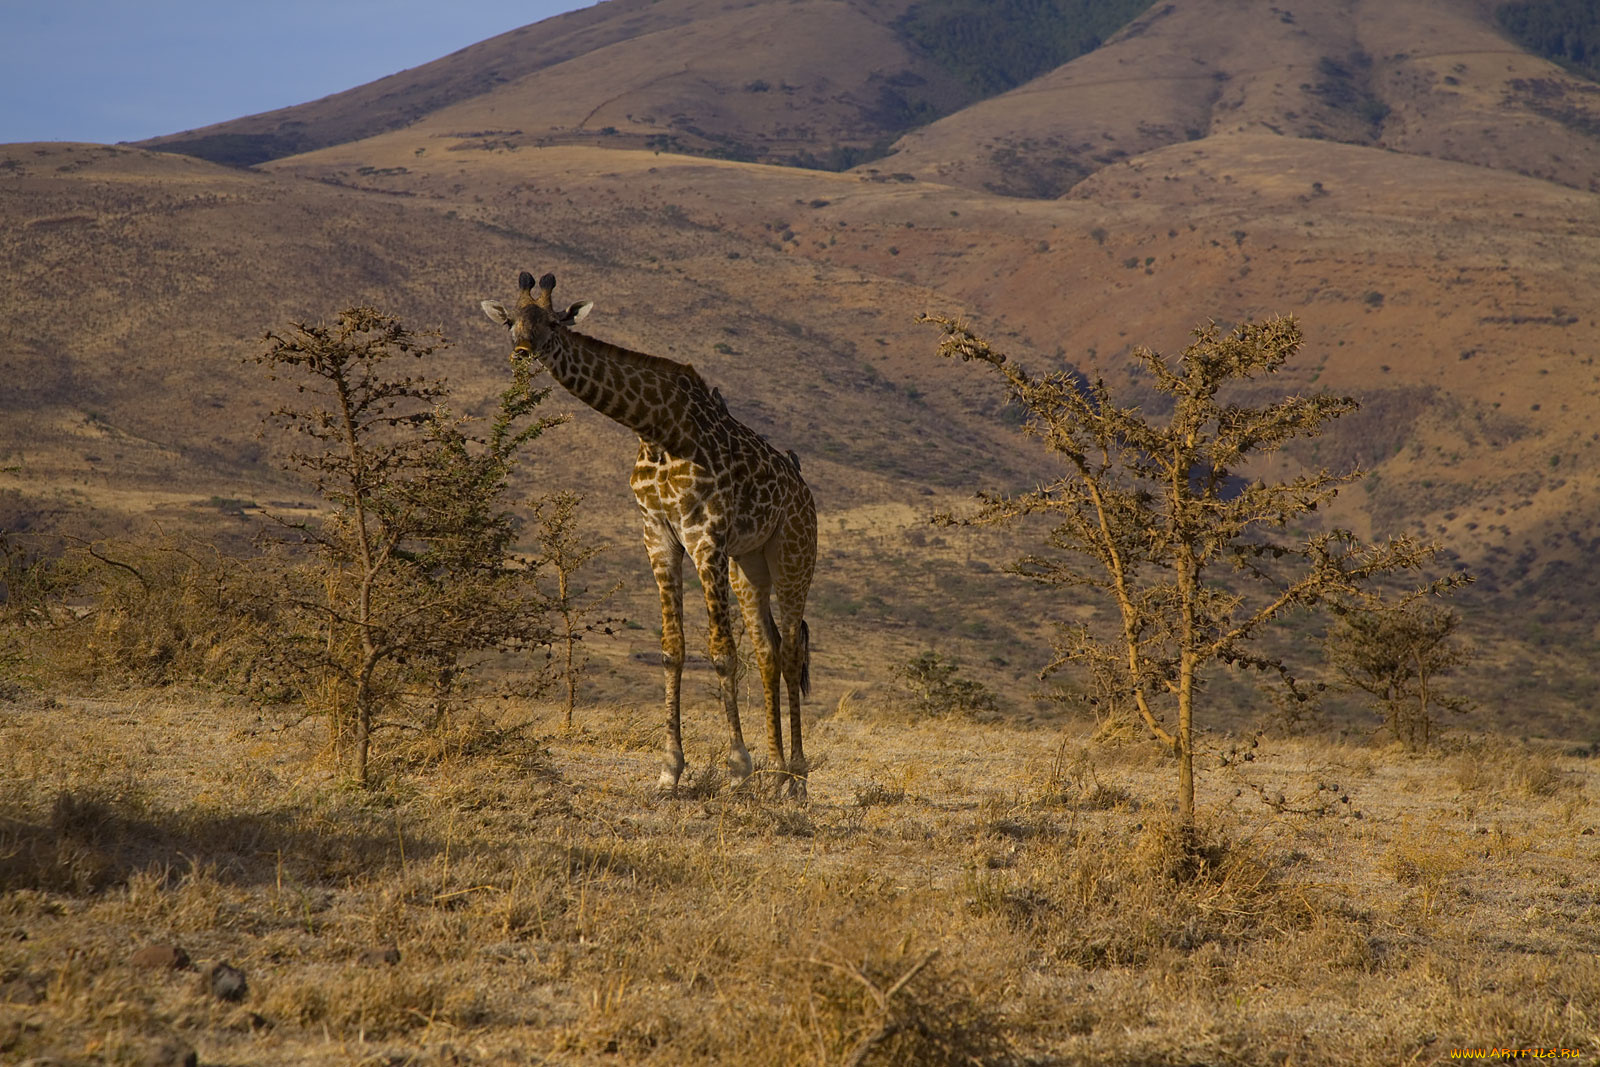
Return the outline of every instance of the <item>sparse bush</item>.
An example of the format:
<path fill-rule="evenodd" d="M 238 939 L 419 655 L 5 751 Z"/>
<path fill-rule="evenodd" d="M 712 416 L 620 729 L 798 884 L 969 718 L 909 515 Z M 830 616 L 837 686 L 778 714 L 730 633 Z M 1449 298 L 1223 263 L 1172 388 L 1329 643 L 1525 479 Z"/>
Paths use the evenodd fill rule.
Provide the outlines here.
<path fill-rule="evenodd" d="M 595 617 L 597 612 L 622 588 L 619 582 L 600 592 L 592 592 L 583 582 L 582 572 L 602 550 L 599 546 L 585 542 L 577 530 L 577 516 L 581 495 L 563 490 L 535 503 L 536 538 L 540 547 L 539 564 L 547 585 L 553 581 L 554 589 L 545 593 L 548 608 L 560 621 L 553 640 L 563 648 L 561 674 L 566 690 L 565 727 L 571 729 L 579 685 L 587 664 L 587 655 L 578 651 L 584 636 L 596 633 L 611 634 L 618 619 Z"/>
<path fill-rule="evenodd" d="M 1459 618 L 1451 611 L 1411 602 L 1393 606 L 1378 603 L 1341 609 L 1327 639 L 1327 658 L 1348 684 L 1369 694 L 1390 733 L 1409 751 L 1418 751 L 1428 746 L 1437 725 L 1436 711 L 1465 712 L 1469 706 L 1466 699 L 1437 691 L 1437 680 L 1468 660 L 1467 654 L 1455 637 Z"/>
<path fill-rule="evenodd" d="M 534 388 L 538 365 L 521 359 L 485 437 L 444 407 L 449 388 L 440 380 L 398 373 L 391 364 L 400 359 L 425 360 L 443 348 L 442 338 L 418 336 L 388 315 L 363 307 L 346 309 L 331 326 L 295 323 L 286 334 L 267 333 L 268 350 L 256 358 L 274 379 L 285 375 L 297 385 L 304 406 L 279 408 L 268 419 L 310 443 L 289 455 L 287 465 L 307 474 L 331 511 L 326 521 L 289 523 L 318 561 L 313 581 L 291 589 L 285 603 L 300 623 L 279 648 L 282 658 L 319 682 L 305 689 L 328 714 L 335 742 L 350 755 L 355 778 L 366 783 L 372 730 L 378 714 L 421 699 L 437 722 L 472 655 L 487 649 L 548 641 L 541 604 L 531 589 L 532 571 L 511 558 L 515 527 L 502 499 L 519 449 L 559 420 L 533 417 L 549 389 Z"/>
<path fill-rule="evenodd" d="M 918 716 L 973 716 L 998 711 L 996 696 L 981 682 L 956 676 L 961 669 L 957 663 L 945 660 L 939 653 L 929 650 L 894 668 L 893 673 L 900 684 L 908 707 Z"/>

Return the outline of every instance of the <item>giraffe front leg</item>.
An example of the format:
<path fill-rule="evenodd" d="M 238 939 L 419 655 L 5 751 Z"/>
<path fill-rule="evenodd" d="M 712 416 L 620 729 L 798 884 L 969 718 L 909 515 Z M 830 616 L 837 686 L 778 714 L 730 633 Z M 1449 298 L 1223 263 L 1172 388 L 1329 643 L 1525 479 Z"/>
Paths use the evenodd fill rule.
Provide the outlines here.
<path fill-rule="evenodd" d="M 696 565 L 705 594 L 709 620 L 709 640 L 711 656 L 718 677 L 721 696 L 730 731 L 728 764 L 731 777 L 736 781 L 742 781 L 751 774 L 753 763 L 742 736 L 737 700 L 738 665 L 737 652 L 732 630 L 732 600 L 728 556 L 719 549 L 696 553 Z"/>
<path fill-rule="evenodd" d="M 681 678 L 685 655 L 685 644 L 682 619 L 682 563 L 684 551 L 671 530 L 656 522 L 646 520 L 645 539 L 660 594 L 662 613 L 662 663 L 664 679 L 667 740 L 658 786 L 663 792 L 674 793 L 686 764 L 683 750 L 681 726 Z"/>

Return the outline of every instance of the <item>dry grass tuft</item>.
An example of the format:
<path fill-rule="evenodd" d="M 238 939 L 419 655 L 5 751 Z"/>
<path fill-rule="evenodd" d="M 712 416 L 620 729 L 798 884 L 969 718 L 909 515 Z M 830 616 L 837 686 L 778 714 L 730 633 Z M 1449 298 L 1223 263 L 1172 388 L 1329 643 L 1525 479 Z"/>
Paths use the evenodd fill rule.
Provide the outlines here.
<path fill-rule="evenodd" d="M 418 974 L 410 970 L 346 966 L 272 989 L 258 1002 L 261 1015 L 296 1026 L 360 1040 L 379 1040 L 439 1027 L 470 1027 L 485 1022 L 486 1013 L 479 991 L 445 977 Z"/>

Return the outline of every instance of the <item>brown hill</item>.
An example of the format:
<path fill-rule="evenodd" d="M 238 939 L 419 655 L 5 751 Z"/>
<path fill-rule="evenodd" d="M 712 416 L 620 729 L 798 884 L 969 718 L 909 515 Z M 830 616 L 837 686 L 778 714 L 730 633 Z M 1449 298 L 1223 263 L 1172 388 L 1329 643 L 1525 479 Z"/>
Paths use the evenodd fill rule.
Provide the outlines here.
<path fill-rule="evenodd" d="M 625 147 L 658 147 L 750 159 L 848 159 L 905 131 L 918 113 L 946 113 L 972 98 L 956 79 L 891 28 L 911 0 L 854 4 L 823 0 L 772 3 L 767 0 L 612 0 L 503 34 L 433 62 L 318 101 L 142 142 L 142 146 L 196 154 L 222 162 L 251 163 L 359 139 L 412 124 L 451 143 L 605 143 Z"/>
<path fill-rule="evenodd" d="M 1452 19 L 1407 30 L 1405 0 L 1387 17 L 1361 2 L 1257 20 L 1258 79 L 1229 75 L 1238 107 L 1208 103 L 1201 137 L 1190 140 L 1185 94 L 1140 78 L 1135 46 L 1182 60 L 1184 38 L 1163 29 L 1203 8 L 1221 28 L 1241 9 L 1229 0 L 1195 1 L 1141 23 L 1103 50 L 976 111 L 1008 105 L 1021 124 L 1045 83 L 1120 56 L 1135 73 L 1120 89 L 1166 131 L 1139 142 L 1113 106 L 1084 106 L 1081 142 L 1110 130 L 1130 153 L 1073 176 L 1071 197 L 1021 200 L 985 190 L 995 161 L 975 132 L 953 185 L 925 180 L 936 135 L 959 147 L 960 114 L 929 129 L 926 144 L 854 173 L 829 173 L 626 149 L 627 133 L 564 144 L 547 135 L 611 106 L 597 61 L 558 62 L 374 137 L 320 148 L 249 173 L 132 149 L 12 145 L 0 150 L 0 260 L 4 375 L 1 484 L 11 521 L 118 524 L 203 517 L 238 529 L 238 501 L 297 500 L 253 428 L 272 398 L 245 357 L 262 330 L 366 301 L 459 338 L 448 372 L 481 405 L 503 368 L 504 336 L 475 310 L 479 297 L 508 295 L 517 269 L 555 270 L 562 298 L 597 300 L 591 333 L 694 362 L 748 422 L 800 455 L 821 503 L 824 544 L 814 614 L 824 704 L 925 646 L 950 650 L 1025 705 L 1050 627 L 1039 602 L 987 572 L 1006 555 L 992 540 L 928 530 L 921 519 L 979 486 L 1023 485 L 1039 470 L 1034 446 L 1018 444 L 990 381 L 933 359 L 933 337 L 911 321 L 920 309 L 963 311 L 1031 366 L 1072 362 L 1117 378 L 1134 343 L 1176 351 L 1194 322 L 1292 311 L 1304 321 L 1309 345 L 1285 385 L 1356 391 L 1367 409 L 1295 462 L 1369 465 L 1375 475 L 1346 498 L 1340 518 L 1364 531 L 1441 534 L 1482 578 L 1474 596 L 1490 669 L 1516 663 L 1516 683 L 1485 673 L 1481 689 L 1497 699 L 1525 684 L 1516 715 L 1528 727 L 1579 734 L 1593 723 L 1582 651 L 1600 620 L 1600 593 L 1584 565 L 1594 545 L 1584 517 L 1600 502 L 1596 293 L 1600 286 L 1600 197 L 1585 188 L 1511 172 L 1511 130 L 1525 160 L 1583 161 L 1593 144 L 1575 125 L 1488 103 L 1493 91 L 1452 72 L 1484 106 L 1449 117 L 1445 88 L 1386 76 L 1393 56 L 1424 53 L 1408 33 L 1485 33 L 1477 8 L 1451 4 Z M 614 566 L 629 579 L 635 617 L 649 620 L 654 603 L 624 483 L 633 445 L 619 429 L 586 412 L 545 441 L 526 486 L 585 488 L 595 529 L 622 543 Z M 1350 30 L 1372 60 L 1386 141 L 1404 126 L 1407 152 L 1359 142 L 1327 96 L 1279 89 L 1324 57 L 1349 56 Z M 1191 36 L 1187 61 L 1218 62 L 1220 37 Z M 533 86 L 562 86 L 563 105 L 541 113 Z M 705 11 L 722 34 L 748 9 Z M 845 130 L 844 110 L 818 108 L 831 131 Z M 1531 72 L 1540 61 L 1508 54 L 1494 62 Z M 1448 139 L 1463 163 L 1425 156 Z M 725 58 L 721 79 L 756 79 Z M 709 32 L 681 22 L 662 33 Z M 628 649 L 649 654 L 647 630 Z"/>
<path fill-rule="evenodd" d="M 1263 8 L 1243 0 L 1159 3 L 1102 48 L 1002 96 L 972 106 L 901 138 L 889 165 L 920 177 L 1018 196 L 1055 196 L 1102 167 L 1157 148 L 1214 134 L 1268 132 L 1296 138 L 1339 141 L 1482 165 L 1600 192 L 1600 88 L 1509 43 L 1478 0 L 1363 0 Z"/>

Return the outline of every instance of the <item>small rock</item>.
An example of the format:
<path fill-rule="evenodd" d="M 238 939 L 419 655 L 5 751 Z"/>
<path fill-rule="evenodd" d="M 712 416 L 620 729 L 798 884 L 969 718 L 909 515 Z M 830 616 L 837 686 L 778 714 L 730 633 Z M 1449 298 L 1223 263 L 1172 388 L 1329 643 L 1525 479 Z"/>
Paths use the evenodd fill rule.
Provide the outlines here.
<path fill-rule="evenodd" d="M 176 970 L 187 968 L 190 964 L 190 959 L 186 951 L 177 945 L 151 945 L 137 951 L 128 959 L 131 966 L 143 968 Z"/>
<path fill-rule="evenodd" d="M 176 1042 L 170 1042 L 153 1046 L 138 1063 L 143 1067 L 198 1067 L 198 1056 L 194 1050 Z"/>
<path fill-rule="evenodd" d="M 42 1003 L 45 998 L 44 980 L 32 975 L 23 975 L 0 984 L 0 1004 L 35 1005 Z M 5 1042 L 0 1038 L 0 1052 L 5 1049 Z"/>
<path fill-rule="evenodd" d="M 391 944 L 370 948 L 360 953 L 357 959 L 360 964 L 368 966 L 388 965 L 392 966 L 398 964 L 401 957 L 397 946 Z"/>
<path fill-rule="evenodd" d="M 248 990 L 246 978 L 243 971 L 225 962 L 218 962 L 210 970 L 207 980 L 211 992 L 218 998 L 229 1001 L 238 1001 L 244 998 Z"/>
<path fill-rule="evenodd" d="M 223 1024 L 226 1029 L 238 1032 L 247 1032 L 251 1033 L 271 1029 L 273 1025 L 272 1021 L 257 1012 L 248 1009 L 238 1008 L 233 1011 L 225 1020 Z"/>

